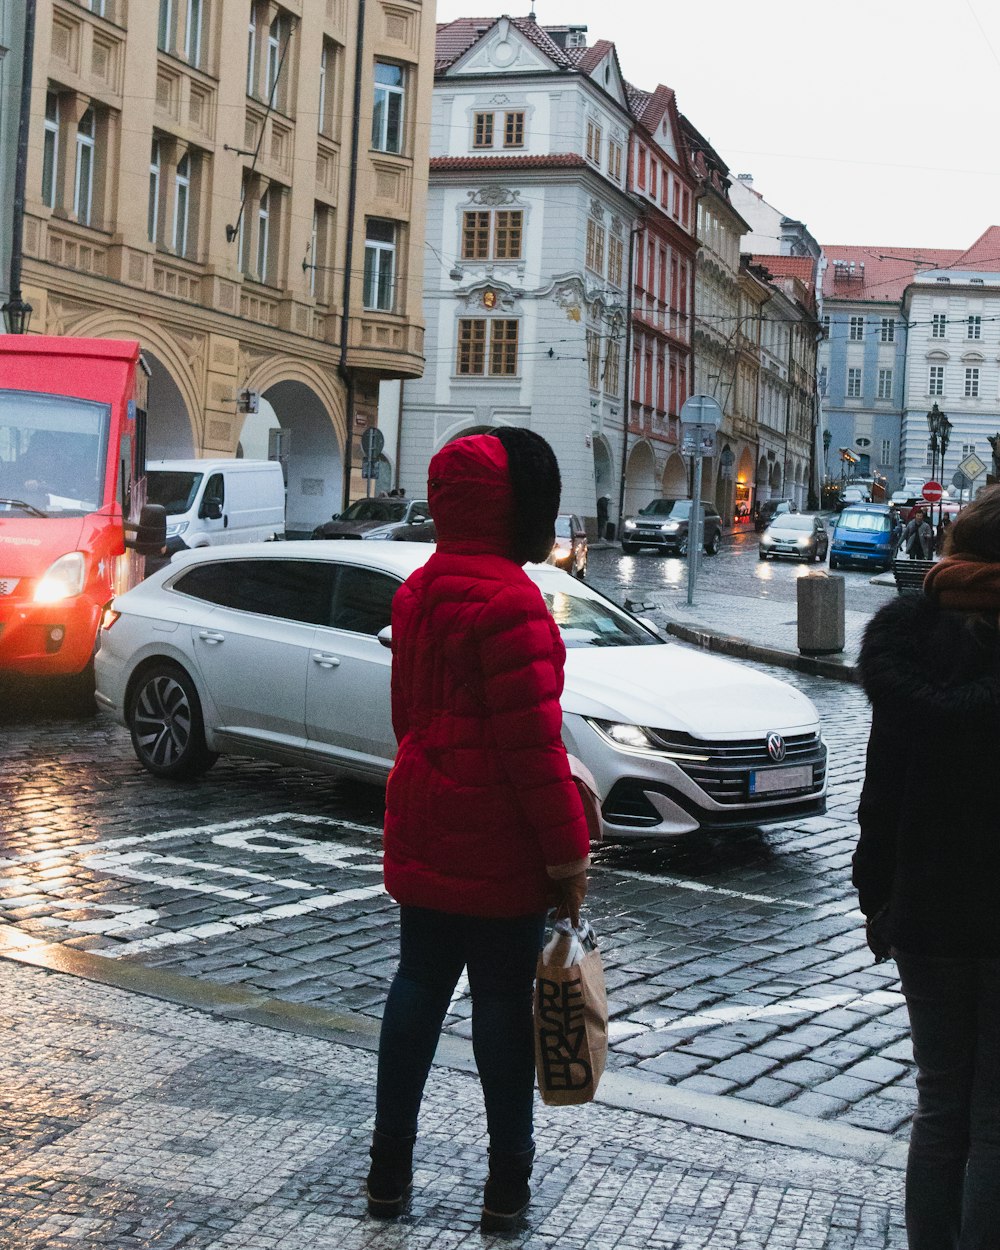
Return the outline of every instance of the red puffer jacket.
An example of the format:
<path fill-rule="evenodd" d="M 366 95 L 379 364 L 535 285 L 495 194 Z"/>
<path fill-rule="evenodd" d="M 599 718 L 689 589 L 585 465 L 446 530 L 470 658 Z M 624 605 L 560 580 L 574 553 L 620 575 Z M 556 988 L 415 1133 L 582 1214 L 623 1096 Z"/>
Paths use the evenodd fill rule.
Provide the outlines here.
<path fill-rule="evenodd" d="M 508 555 L 512 504 L 505 449 L 496 437 L 479 435 L 460 439 L 443 448 L 430 463 L 429 505 L 439 535 L 436 553 L 397 592 L 393 608 L 392 710 L 399 751 L 388 783 L 383 868 L 388 891 L 400 903 L 462 914 L 504 917 L 544 911 L 553 901 L 548 868 L 584 867 L 589 845 L 586 823 L 561 739 L 564 646 L 538 588 Z"/>

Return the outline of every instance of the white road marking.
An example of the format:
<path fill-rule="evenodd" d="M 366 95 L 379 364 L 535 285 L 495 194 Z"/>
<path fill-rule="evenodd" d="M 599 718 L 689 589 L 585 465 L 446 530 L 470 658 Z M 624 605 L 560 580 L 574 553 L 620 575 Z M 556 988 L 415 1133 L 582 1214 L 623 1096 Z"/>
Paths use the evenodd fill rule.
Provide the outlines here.
<path fill-rule="evenodd" d="M 804 1013 L 817 1014 L 834 1008 L 864 1004 L 899 1006 L 905 1001 L 902 993 L 881 990 L 858 996 L 849 991 L 836 991 L 818 996 L 795 998 L 764 1006 L 719 1006 L 650 1027 L 674 1031 L 705 1028 L 713 1025 L 761 1020 Z"/>
<path fill-rule="evenodd" d="M 604 871 L 624 878 L 685 889 L 690 891 L 708 893 L 753 902 L 810 910 L 829 905 L 793 899 L 784 899 L 766 895 L 744 892 L 687 879 L 620 869 L 610 866 L 604 866 Z"/>

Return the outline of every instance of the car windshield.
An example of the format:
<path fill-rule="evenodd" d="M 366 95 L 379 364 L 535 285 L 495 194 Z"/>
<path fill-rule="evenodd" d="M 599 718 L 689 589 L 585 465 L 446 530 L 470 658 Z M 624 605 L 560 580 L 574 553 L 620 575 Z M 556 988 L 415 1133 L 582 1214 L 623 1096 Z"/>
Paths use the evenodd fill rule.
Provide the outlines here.
<path fill-rule="evenodd" d="M 568 538 L 572 536 L 571 522 L 569 516 L 557 516 L 555 526 L 555 533 L 557 537 Z"/>
<path fill-rule="evenodd" d="M 779 516 L 775 521 L 772 528 L 784 530 L 812 530 L 814 524 L 812 516 L 793 514 Z"/>
<path fill-rule="evenodd" d="M 375 522 L 388 523 L 401 521 L 404 517 L 408 506 L 408 500 L 392 499 L 366 499 L 357 501 L 342 513 L 338 520 L 350 522 Z"/>
<path fill-rule="evenodd" d="M 0 512 L 59 517 L 80 516 L 96 511 L 103 504 L 104 470 L 110 421 L 110 406 L 73 397 L 0 389 Z"/>
<path fill-rule="evenodd" d="M 543 588 L 542 592 L 548 607 L 559 629 L 566 648 L 629 646 L 657 644 L 660 640 L 625 613 L 604 599 L 561 591 L 554 593 Z"/>
<path fill-rule="evenodd" d="M 681 500 L 657 499 L 652 501 L 640 510 L 639 516 L 671 517 L 676 520 L 684 520 L 689 519 L 690 511 L 690 500 Z"/>
<path fill-rule="evenodd" d="M 199 487 L 204 475 L 198 472 L 189 471 L 148 470 L 147 475 L 147 502 L 163 506 L 168 516 L 183 514 L 192 507 Z"/>
<path fill-rule="evenodd" d="M 837 528 L 867 532 L 881 532 L 891 530 L 891 521 L 888 514 L 882 513 L 856 512 L 844 511 L 838 521 Z"/>

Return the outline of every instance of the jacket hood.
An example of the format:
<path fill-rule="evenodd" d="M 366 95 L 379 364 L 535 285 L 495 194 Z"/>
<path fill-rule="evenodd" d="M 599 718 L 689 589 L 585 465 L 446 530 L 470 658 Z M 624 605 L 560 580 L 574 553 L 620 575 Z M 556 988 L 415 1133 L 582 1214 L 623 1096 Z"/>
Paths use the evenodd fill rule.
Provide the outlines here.
<path fill-rule="evenodd" d="M 890 705 L 904 718 L 899 725 L 901 733 L 911 732 L 906 725 L 915 723 L 921 732 L 933 724 L 940 728 L 994 728 L 1000 720 L 1000 638 L 995 621 L 970 613 L 943 608 L 926 595 L 904 595 L 883 607 L 867 626 L 859 659 L 862 683 L 871 701 Z"/>
<path fill-rule="evenodd" d="M 491 435 L 470 435 L 449 443 L 432 458 L 429 468 L 428 487 L 429 508 L 436 527 L 438 551 L 451 554 L 491 554 L 512 558 L 513 495 L 509 474 L 507 453 L 499 439 Z"/>

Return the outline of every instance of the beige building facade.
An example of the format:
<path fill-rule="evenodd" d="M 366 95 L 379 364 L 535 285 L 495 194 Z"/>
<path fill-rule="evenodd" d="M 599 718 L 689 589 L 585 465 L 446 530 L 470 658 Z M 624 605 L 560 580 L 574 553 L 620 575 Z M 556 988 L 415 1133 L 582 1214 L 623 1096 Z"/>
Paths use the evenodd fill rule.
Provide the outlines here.
<path fill-rule="evenodd" d="M 310 528 L 366 490 L 359 439 L 375 423 L 380 380 L 419 377 L 423 368 L 422 288 L 430 106 L 435 32 L 433 7 L 409 0 L 38 0 L 24 248 L 24 294 L 34 308 L 31 332 L 140 339 L 151 368 L 149 457 L 277 456 L 286 468 L 289 530 Z"/>

